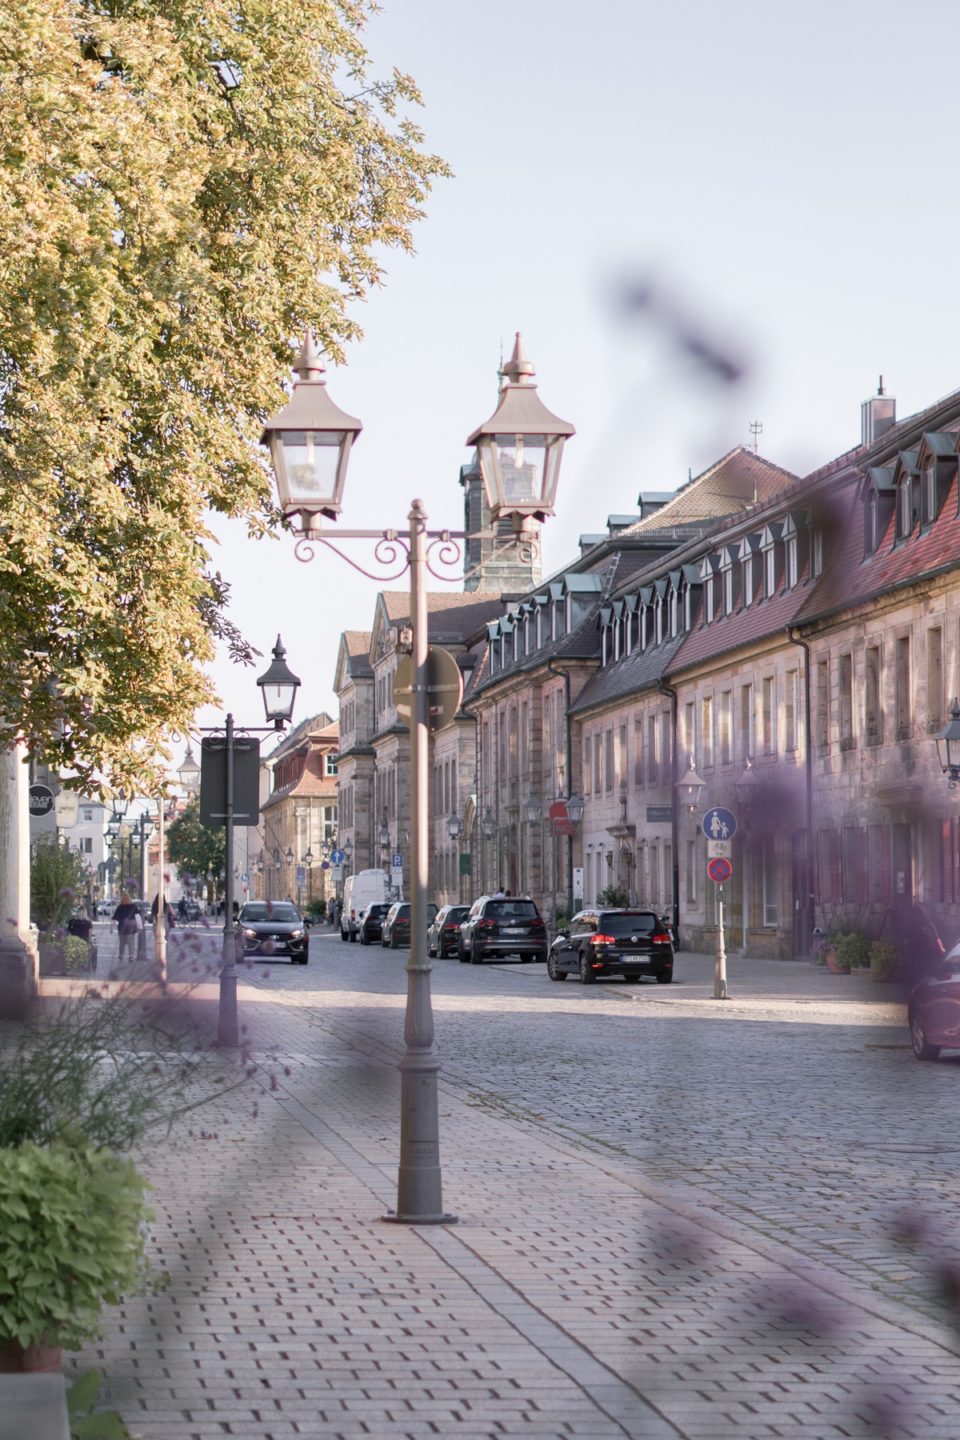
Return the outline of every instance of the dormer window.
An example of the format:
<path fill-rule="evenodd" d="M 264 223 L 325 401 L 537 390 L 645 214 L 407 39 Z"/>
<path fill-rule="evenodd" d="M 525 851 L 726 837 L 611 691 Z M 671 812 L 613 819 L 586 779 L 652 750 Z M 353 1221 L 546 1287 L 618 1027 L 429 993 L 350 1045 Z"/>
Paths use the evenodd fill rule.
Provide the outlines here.
<path fill-rule="evenodd" d="M 654 642 L 657 646 L 662 642 L 664 630 L 664 610 L 663 597 L 658 593 L 654 605 Z"/>
<path fill-rule="evenodd" d="M 875 552 L 879 544 L 879 500 L 876 492 L 872 487 L 866 492 L 864 510 L 864 556 L 870 556 Z"/>
<path fill-rule="evenodd" d="M 746 536 L 741 543 L 739 554 L 741 566 L 741 581 L 743 606 L 747 607 L 753 603 L 759 578 L 757 573 L 758 565 L 758 536 Z"/>
<path fill-rule="evenodd" d="M 676 586 L 672 584 L 669 591 L 669 633 L 671 638 L 675 638 L 678 634 L 679 616 L 679 598 Z"/>
<path fill-rule="evenodd" d="M 810 539 L 811 567 L 811 574 L 813 578 L 819 577 L 823 571 L 823 531 L 818 527 L 812 531 Z"/>
<path fill-rule="evenodd" d="M 804 560 L 803 545 L 805 541 L 807 518 L 805 514 L 789 514 L 785 519 L 782 530 L 784 575 L 786 588 L 791 589 L 795 588 L 799 582 Z"/>
<path fill-rule="evenodd" d="M 772 598 L 776 591 L 780 582 L 783 567 L 781 538 L 782 528 L 779 524 L 769 524 L 764 527 L 761 537 L 761 549 L 763 569 L 764 598 Z"/>
<path fill-rule="evenodd" d="M 928 526 L 935 522 L 945 501 L 957 469 L 956 438 L 953 434 L 942 432 L 926 432 L 923 437 L 918 452 L 918 462 L 920 470 L 921 506 L 921 525 Z"/>
<path fill-rule="evenodd" d="M 728 616 L 733 614 L 739 597 L 739 573 L 733 548 L 727 547 L 723 551 L 720 558 L 720 569 L 723 613 Z"/>
<path fill-rule="evenodd" d="M 908 539 L 912 534 L 918 523 L 920 516 L 920 474 L 917 464 L 918 450 L 900 452 L 895 471 L 898 495 L 896 537 L 898 542 Z"/>

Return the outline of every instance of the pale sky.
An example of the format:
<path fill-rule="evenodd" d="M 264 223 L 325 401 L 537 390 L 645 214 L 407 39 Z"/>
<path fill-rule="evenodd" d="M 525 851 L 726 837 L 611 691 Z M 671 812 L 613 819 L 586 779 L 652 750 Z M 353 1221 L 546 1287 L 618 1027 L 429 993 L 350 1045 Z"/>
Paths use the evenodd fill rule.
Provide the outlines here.
<path fill-rule="evenodd" d="M 464 437 L 495 408 L 498 358 L 520 328 L 545 404 L 578 428 L 564 455 L 556 517 L 544 529 L 545 574 L 574 556 L 579 533 L 603 531 L 608 513 L 632 513 L 640 489 L 672 491 L 737 443 L 751 444 L 750 422 L 762 421 L 761 454 L 801 474 L 858 442 L 860 402 L 874 392 L 881 372 L 901 418 L 960 386 L 952 308 L 957 240 L 955 60 L 960 10 L 945 0 L 810 0 L 801 8 L 773 0 L 693 0 L 670 4 L 619 0 L 588 6 L 563 0 L 385 0 L 367 35 L 376 71 L 407 70 L 423 89 L 426 142 L 450 162 L 456 177 L 439 183 L 415 236 L 416 256 L 387 255 L 385 285 L 356 311 L 365 336 L 327 377 L 333 399 L 364 422 L 347 479 L 343 527 L 404 527 L 412 497 L 421 496 L 435 526 L 463 526 L 459 466 L 469 458 Z M 213 678 L 239 723 L 257 723 L 262 709 L 255 684 L 279 629 L 303 684 L 295 719 L 336 707 L 333 684 L 339 633 L 369 627 L 378 588 L 406 589 L 406 578 L 381 586 L 325 551 L 308 566 L 294 560 L 292 537 L 251 543 L 240 524 L 216 522 L 222 544 L 214 560 L 234 586 L 231 616 L 266 658 L 254 671 L 218 663 Z M 719 383 L 682 354 L 674 336 L 681 326 L 747 367 L 740 384 Z M 652 283 L 659 300 L 656 312 L 627 312 L 623 296 Z M 374 568 L 372 543 L 346 540 L 342 548 L 359 564 Z M 210 709 L 199 722 L 219 724 L 223 712 Z"/>

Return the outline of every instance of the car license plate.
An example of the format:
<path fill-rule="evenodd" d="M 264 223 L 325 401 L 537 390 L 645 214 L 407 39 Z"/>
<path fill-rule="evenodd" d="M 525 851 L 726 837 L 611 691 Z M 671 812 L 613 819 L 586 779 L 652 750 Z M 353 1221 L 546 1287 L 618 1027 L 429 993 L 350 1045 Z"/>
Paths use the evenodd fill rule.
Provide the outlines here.
<path fill-rule="evenodd" d="M 518 935 L 526 933 L 525 927 L 504 927 L 503 933 L 506 935 Z"/>

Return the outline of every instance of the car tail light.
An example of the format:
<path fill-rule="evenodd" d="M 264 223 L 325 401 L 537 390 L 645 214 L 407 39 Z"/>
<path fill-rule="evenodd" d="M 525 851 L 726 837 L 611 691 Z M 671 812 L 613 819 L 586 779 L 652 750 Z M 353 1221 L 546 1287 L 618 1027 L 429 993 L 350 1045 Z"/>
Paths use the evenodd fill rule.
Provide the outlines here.
<path fill-rule="evenodd" d="M 672 942 L 669 934 L 665 932 L 654 933 L 652 937 L 652 943 L 657 944 L 669 944 Z"/>
<path fill-rule="evenodd" d="M 594 945 L 599 945 L 616 944 L 615 936 L 601 933 L 592 936 L 590 943 Z"/>
<path fill-rule="evenodd" d="M 531 931 L 536 932 L 542 932 L 545 928 L 544 923 L 541 919 L 537 918 L 531 921 L 530 926 Z"/>
<path fill-rule="evenodd" d="M 497 927 L 497 922 L 490 919 L 485 919 L 478 921 L 476 928 L 479 930 L 495 930 Z"/>

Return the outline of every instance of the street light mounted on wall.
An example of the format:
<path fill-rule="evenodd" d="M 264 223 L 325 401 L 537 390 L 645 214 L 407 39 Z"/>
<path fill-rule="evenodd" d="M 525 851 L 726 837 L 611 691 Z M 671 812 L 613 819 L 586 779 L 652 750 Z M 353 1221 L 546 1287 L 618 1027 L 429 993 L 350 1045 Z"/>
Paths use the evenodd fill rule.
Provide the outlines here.
<path fill-rule="evenodd" d="M 960 701 L 955 697 L 951 704 L 950 717 L 944 729 L 935 735 L 941 767 L 948 780 L 948 787 L 952 790 L 960 784 Z"/>
<path fill-rule="evenodd" d="M 688 814 L 692 817 L 697 813 L 701 795 L 705 787 L 705 783 L 695 769 L 693 757 L 691 754 L 687 772 L 677 783 L 677 792 L 679 801 L 685 806 Z"/>
<path fill-rule="evenodd" d="M 369 578 L 385 582 L 409 572 L 411 681 L 410 745 L 411 845 L 411 933 L 404 1028 L 405 1052 L 401 1063 L 401 1132 L 397 1206 L 388 1218 L 410 1223 L 444 1223 L 453 1219 L 443 1211 L 439 1152 L 438 1071 L 430 990 L 431 968 L 426 946 L 429 845 L 428 755 L 428 642 L 426 574 L 451 583 L 462 578 L 433 567 L 457 568 L 467 539 L 500 539 L 499 520 L 511 518 L 517 540 L 532 554 L 536 545 L 530 534 L 534 520 L 552 514 L 564 445 L 574 426 L 553 416 L 539 400 L 518 333 L 497 409 L 487 422 L 473 431 L 466 442 L 477 447 L 492 528 L 478 535 L 446 529 L 430 531 L 422 500 L 412 500 L 406 537 L 396 529 L 323 530 L 322 519 L 335 520 L 341 514 L 348 459 L 362 423 L 339 409 L 326 392 L 323 362 L 312 334 L 307 333 L 296 368 L 297 377 L 289 403 L 264 426 L 262 440 L 270 449 L 282 511 L 299 535 L 294 553 L 302 562 L 313 559 L 315 544 L 322 544 Z M 333 542 L 348 539 L 372 540 L 380 574 L 364 569 Z"/>

